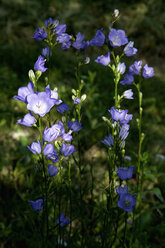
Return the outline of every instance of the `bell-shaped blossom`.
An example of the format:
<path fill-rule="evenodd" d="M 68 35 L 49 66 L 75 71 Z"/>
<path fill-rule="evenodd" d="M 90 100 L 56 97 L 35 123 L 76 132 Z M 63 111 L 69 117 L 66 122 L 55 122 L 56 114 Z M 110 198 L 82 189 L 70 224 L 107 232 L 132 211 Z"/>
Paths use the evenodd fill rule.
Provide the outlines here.
<path fill-rule="evenodd" d="M 48 29 L 49 25 L 52 25 L 55 21 L 50 17 L 49 19 L 45 20 L 45 25 Z M 57 20 L 56 19 L 56 21 L 57 21 Z"/>
<path fill-rule="evenodd" d="M 134 77 L 133 76 L 129 74 L 125 74 L 124 79 L 123 81 L 120 81 L 120 84 L 125 85 L 131 85 L 134 80 Z"/>
<path fill-rule="evenodd" d="M 110 61 L 110 52 L 108 52 L 108 54 L 104 56 L 102 55 L 98 57 L 97 58 L 95 61 L 95 62 L 99 63 L 104 66 L 105 66 L 109 65 Z"/>
<path fill-rule="evenodd" d="M 123 62 L 122 64 L 120 61 L 117 67 L 117 72 L 121 74 L 125 74 L 124 73 L 126 69 L 125 63 Z"/>
<path fill-rule="evenodd" d="M 128 212 L 134 209 L 134 208 L 136 204 L 136 200 L 131 194 L 127 193 L 123 194 L 120 194 L 120 196 L 117 206 L 118 204 L 118 207 L 123 209 L 124 210 Z"/>
<path fill-rule="evenodd" d="M 39 211 L 43 209 L 43 200 L 41 199 L 39 199 L 35 201 L 29 201 L 30 205 L 32 206 L 35 211 Z"/>
<path fill-rule="evenodd" d="M 80 104 L 81 103 L 81 99 L 80 99 L 76 97 L 76 98 L 73 99 L 74 104 Z"/>
<path fill-rule="evenodd" d="M 47 37 L 47 34 L 45 30 L 44 29 L 43 27 L 42 31 L 39 27 L 35 32 L 32 38 L 40 42 L 44 39 L 48 38 Z"/>
<path fill-rule="evenodd" d="M 42 151 L 41 145 L 41 141 L 38 141 L 38 143 L 36 142 L 34 142 L 30 145 L 32 146 L 27 146 L 28 149 L 34 154 L 41 154 L 41 149 Z"/>
<path fill-rule="evenodd" d="M 48 68 L 43 67 L 45 66 L 45 59 L 40 55 L 34 65 L 34 67 L 36 70 L 37 71 L 45 72 Z"/>
<path fill-rule="evenodd" d="M 86 37 L 79 32 L 76 36 L 76 40 L 73 42 L 72 46 L 78 50 L 81 49 L 85 50 L 86 49 L 87 49 L 89 42 L 85 42 L 84 39 Z"/>
<path fill-rule="evenodd" d="M 116 107 L 113 107 L 109 110 L 108 110 L 110 113 L 113 120 L 122 122 L 125 118 L 125 117 L 128 112 L 128 110 L 119 110 L 114 108 Z"/>
<path fill-rule="evenodd" d="M 64 50 L 68 49 L 71 45 L 71 40 L 70 42 L 71 36 L 70 35 L 66 33 L 62 33 L 62 34 L 58 36 L 56 40 L 61 44 L 62 44 L 61 48 Z"/>
<path fill-rule="evenodd" d="M 68 111 L 69 111 L 69 106 L 67 104 L 63 103 L 61 105 L 56 108 L 59 113 L 63 114 Z"/>
<path fill-rule="evenodd" d="M 127 194 L 128 193 L 128 189 L 127 185 L 124 185 L 124 187 L 120 186 L 117 188 L 116 189 L 116 193 L 120 196 L 122 194 Z"/>
<path fill-rule="evenodd" d="M 31 94 L 27 96 L 27 109 L 33 111 L 34 113 L 39 115 L 43 117 L 47 113 L 50 111 L 50 110 L 54 105 L 55 104 L 53 99 L 50 98 L 46 92 L 39 92 L 36 94 Z"/>
<path fill-rule="evenodd" d="M 111 46 L 115 47 L 119 47 L 128 43 L 128 38 L 127 38 L 124 30 L 117 30 L 113 28 L 112 27 L 109 33 L 108 38 L 108 39 L 110 43 Z"/>
<path fill-rule="evenodd" d="M 43 152 L 44 156 L 52 154 L 54 151 L 54 146 L 51 144 L 46 144 L 43 150 Z"/>
<path fill-rule="evenodd" d="M 58 152 L 54 150 L 53 153 L 49 154 L 47 157 L 47 159 L 53 161 L 51 162 L 55 163 L 59 162 L 59 159 Z"/>
<path fill-rule="evenodd" d="M 129 73 L 132 75 L 138 75 L 140 73 L 142 66 L 142 61 L 135 61 L 134 64 L 130 65 L 129 69 Z"/>
<path fill-rule="evenodd" d="M 99 46 L 100 47 L 104 45 L 105 40 L 105 36 L 102 32 L 103 29 L 99 29 L 101 30 L 97 30 L 95 36 L 96 37 L 92 39 L 89 44 L 92 46 Z"/>
<path fill-rule="evenodd" d="M 36 121 L 35 117 L 30 113 L 29 113 L 25 115 L 23 119 L 19 119 L 17 122 L 17 124 L 23 125 L 28 127 L 32 127 L 32 126 Z"/>
<path fill-rule="evenodd" d="M 121 140 L 125 140 L 127 137 L 129 133 L 128 131 L 129 129 L 129 125 L 127 124 L 123 124 L 121 128 L 119 133 L 119 137 Z"/>
<path fill-rule="evenodd" d="M 45 141 L 52 142 L 54 140 L 58 137 L 62 135 L 65 131 L 63 124 L 62 125 L 60 124 L 55 124 L 50 128 L 45 128 L 43 135 L 44 142 Z"/>
<path fill-rule="evenodd" d="M 67 121 L 67 126 L 69 130 L 72 130 L 72 132 L 77 132 L 81 130 L 82 129 L 82 125 L 79 121 L 78 123 L 78 120 L 76 120 L 72 122 Z"/>
<path fill-rule="evenodd" d="M 71 134 L 70 133 L 70 132 L 66 133 L 65 135 L 65 132 L 62 136 L 62 139 L 67 142 L 69 142 L 73 140 L 73 138 Z"/>
<path fill-rule="evenodd" d="M 56 166 L 52 165 L 53 164 L 48 164 L 48 172 L 50 177 L 53 177 L 57 175 L 59 171 Z"/>
<path fill-rule="evenodd" d="M 129 99 L 135 99 L 133 97 L 133 93 L 132 89 L 130 89 L 125 91 L 124 90 L 123 96 L 124 98 Z"/>
<path fill-rule="evenodd" d="M 57 105 L 61 104 L 62 102 L 62 100 L 58 99 L 58 92 L 54 90 L 50 90 L 50 86 L 48 84 L 45 89 L 45 91 L 49 96 L 50 98 L 54 100 L 54 104 Z"/>
<path fill-rule="evenodd" d="M 58 24 L 54 29 L 56 36 L 62 35 L 62 34 L 66 32 L 66 24 Z"/>
<path fill-rule="evenodd" d="M 122 167 L 118 168 L 117 172 L 116 172 L 121 180 L 124 180 L 131 179 L 133 175 L 133 172 L 134 166 L 131 166 L 127 169 Z"/>
<path fill-rule="evenodd" d="M 50 49 L 48 45 L 47 47 L 43 48 L 42 51 L 42 55 L 43 57 L 48 58 L 50 56 L 52 56 L 52 52 L 51 54 Z"/>
<path fill-rule="evenodd" d="M 13 98 L 19 101 L 21 101 L 27 103 L 27 96 L 34 93 L 33 86 L 34 88 L 34 86 L 32 82 L 29 82 L 27 86 L 25 87 L 20 87 L 18 90 L 18 97 L 16 94 Z"/>
<path fill-rule="evenodd" d="M 123 124 L 127 124 L 131 119 L 132 121 L 133 115 L 131 114 L 126 114 L 124 118 L 124 120 L 123 118 L 120 122 Z"/>
<path fill-rule="evenodd" d="M 60 224 L 61 228 L 62 227 L 68 224 L 69 222 L 69 218 L 65 218 L 64 214 L 62 212 L 60 215 L 60 218 L 58 218 L 56 223 L 59 224 Z"/>
<path fill-rule="evenodd" d="M 114 145 L 114 141 L 112 135 L 110 134 L 109 136 L 105 136 L 104 140 L 101 141 L 102 143 L 109 147 L 112 147 Z"/>
<path fill-rule="evenodd" d="M 145 78 L 150 78 L 154 76 L 155 76 L 154 69 L 152 67 L 148 67 L 148 64 L 146 64 L 143 69 L 142 76 Z"/>
<path fill-rule="evenodd" d="M 131 41 L 125 46 L 124 51 L 125 55 L 128 56 L 132 56 L 136 54 L 138 50 L 139 49 L 134 48 L 133 45 L 134 47 L 134 43 L 135 42 Z"/>
<path fill-rule="evenodd" d="M 62 154 L 66 157 L 70 156 L 72 153 L 76 152 L 75 147 L 74 149 L 74 145 L 66 145 L 64 142 L 61 147 L 61 154 Z"/>

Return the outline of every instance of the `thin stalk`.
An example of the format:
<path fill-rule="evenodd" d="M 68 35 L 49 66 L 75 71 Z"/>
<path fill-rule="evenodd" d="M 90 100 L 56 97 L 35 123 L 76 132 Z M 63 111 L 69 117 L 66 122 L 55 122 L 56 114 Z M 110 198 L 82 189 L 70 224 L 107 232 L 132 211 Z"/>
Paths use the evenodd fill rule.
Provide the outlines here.
<path fill-rule="evenodd" d="M 68 162 L 69 162 L 68 179 L 69 179 L 69 189 L 70 203 L 70 227 L 69 234 L 69 238 L 71 238 L 72 226 L 72 198 L 71 183 L 71 163 L 70 158 Z"/>

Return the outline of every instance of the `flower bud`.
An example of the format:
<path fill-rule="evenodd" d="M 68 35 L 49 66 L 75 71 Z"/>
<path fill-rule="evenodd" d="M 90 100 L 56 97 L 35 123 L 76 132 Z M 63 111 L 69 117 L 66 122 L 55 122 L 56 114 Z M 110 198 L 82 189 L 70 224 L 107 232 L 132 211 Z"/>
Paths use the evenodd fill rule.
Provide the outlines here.
<path fill-rule="evenodd" d="M 90 58 L 88 57 L 86 57 L 85 62 L 85 64 L 89 64 L 90 62 Z"/>
<path fill-rule="evenodd" d="M 74 89 L 72 89 L 72 92 L 75 96 L 76 94 L 76 90 Z"/>
<path fill-rule="evenodd" d="M 114 14 L 115 17 L 118 17 L 119 15 L 119 10 L 117 9 L 115 9 L 113 14 Z"/>
<path fill-rule="evenodd" d="M 38 80 L 42 74 L 42 72 L 40 71 L 36 71 L 35 75 L 36 77 L 36 81 L 38 81 Z"/>
<path fill-rule="evenodd" d="M 81 96 L 81 100 L 82 102 L 85 101 L 85 100 L 87 96 L 88 95 L 84 94 Z"/>
<path fill-rule="evenodd" d="M 30 71 L 29 69 L 28 75 L 30 80 L 34 83 L 35 81 L 35 75 L 32 69 Z"/>

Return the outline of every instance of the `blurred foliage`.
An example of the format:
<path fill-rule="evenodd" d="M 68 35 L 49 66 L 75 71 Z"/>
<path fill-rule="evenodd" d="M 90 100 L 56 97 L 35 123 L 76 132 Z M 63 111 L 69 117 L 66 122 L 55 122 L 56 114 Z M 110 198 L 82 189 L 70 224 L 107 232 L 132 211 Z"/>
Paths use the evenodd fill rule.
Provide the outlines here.
<path fill-rule="evenodd" d="M 25 114 L 25 106 L 11 98 L 17 93 L 18 88 L 27 84 L 28 72 L 32 67 L 42 49 L 41 44 L 30 38 L 38 26 L 42 26 L 45 19 L 51 17 L 67 24 L 67 32 L 75 34 L 80 31 L 89 39 L 93 37 L 97 29 L 103 28 L 107 30 L 111 20 L 111 14 L 116 7 L 122 12 L 120 20 L 115 27 L 125 29 L 130 39 L 135 41 L 135 45 L 139 50 L 138 57 L 155 68 L 156 76 L 150 80 L 146 80 L 143 86 L 144 106 L 143 128 L 146 135 L 143 149 L 148 153 L 148 161 L 145 171 L 145 180 L 144 209 L 142 221 L 143 235 L 140 239 L 142 243 L 135 242 L 134 247 L 165 247 L 165 224 L 164 220 L 165 214 L 165 150 L 164 146 L 165 140 L 165 103 L 164 99 L 165 93 L 165 31 L 165 4 L 163 0 L 131 0 L 127 1 L 117 0 L 113 1 L 91 0 L 1 0 L 0 11 L 0 56 L 1 60 L 0 75 L 0 85 L 1 89 L 0 96 L 0 140 L 1 144 L 0 155 L 0 191 L 2 192 L 0 200 L 0 247 L 10 248 L 21 247 L 35 247 L 33 241 L 40 242 L 34 222 L 39 223 L 34 214 L 27 206 L 29 199 L 33 194 L 32 185 L 37 185 L 37 175 L 34 176 L 33 161 L 26 147 L 36 136 L 34 130 L 23 127 L 19 127 L 14 123 Z M 99 191 L 99 187 L 104 187 L 106 175 L 104 171 L 106 164 L 105 153 L 100 143 L 106 133 L 106 128 L 101 118 L 103 115 L 107 116 L 107 110 L 113 105 L 113 87 L 112 78 L 107 69 L 93 62 L 96 57 L 102 53 L 102 47 L 87 50 L 85 54 L 91 57 L 91 64 L 87 67 L 83 67 L 81 73 L 85 83 L 85 91 L 89 95 L 83 110 L 84 159 L 87 165 L 84 171 L 84 178 L 90 169 L 91 163 L 94 163 L 94 172 L 95 192 Z M 52 60 L 52 73 L 51 77 L 52 85 L 58 87 L 60 96 L 65 102 L 69 103 L 71 98 L 71 89 L 77 86 L 74 74 L 75 60 L 70 50 L 65 52 L 60 50 L 55 50 Z M 124 105 L 129 108 L 129 113 L 135 113 L 135 117 L 132 123 L 127 145 L 128 155 L 132 156 L 134 162 L 136 162 L 137 138 L 136 120 L 137 114 L 137 98 L 135 92 L 135 102 Z M 89 209 L 85 209 L 88 218 L 86 221 L 90 230 L 90 216 Z M 90 247 L 97 247 L 97 243 L 89 241 Z M 91 179 L 87 177 L 86 182 L 90 184 Z M 75 235 L 75 241 L 79 237 Z"/>

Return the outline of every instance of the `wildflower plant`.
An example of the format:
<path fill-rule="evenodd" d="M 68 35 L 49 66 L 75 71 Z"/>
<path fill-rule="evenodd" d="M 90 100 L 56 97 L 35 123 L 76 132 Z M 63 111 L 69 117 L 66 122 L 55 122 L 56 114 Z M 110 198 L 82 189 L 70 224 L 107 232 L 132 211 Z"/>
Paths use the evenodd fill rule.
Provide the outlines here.
<path fill-rule="evenodd" d="M 115 10 L 112 18 L 112 22 L 107 33 L 102 29 L 97 30 L 94 37 L 89 41 L 85 39 L 85 35 L 79 32 L 75 36 L 68 34 L 66 24 L 60 24 L 58 20 L 54 20 L 50 18 L 46 20 L 44 28 L 39 28 L 34 32 L 33 39 L 39 42 L 44 42 L 45 46 L 34 64 L 34 69 L 29 70 L 29 83 L 25 86 L 18 88 L 18 94 L 13 98 L 26 104 L 27 112 L 23 118 L 17 121 L 17 124 L 35 128 L 38 133 L 37 139 L 27 146 L 27 147 L 34 157 L 34 163 L 37 164 L 38 174 L 42 182 L 40 195 L 35 199 L 29 200 L 29 204 L 37 213 L 41 211 L 42 219 L 42 248 L 50 247 L 49 239 L 51 235 L 55 235 L 57 241 L 54 247 L 59 247 L 59 240 L 66 244 L 64 239 L 72 245 L 76 227 L 76 220 L 78 219 L 77 232 L 80 237 L 79 240 L 73 247 L 87 247 L 87 239 L 84 234 L 85 232 L 85 216 L 84 207 L 85 205 L 83 187 L 83 161 L 81 149 L 84 147 L 79 133 L 83 131 L 82 118 L 83 120 L 82 106 L 87 97 L 84 88 L 85 83 L 81 76 L 81 67 L 86 65 L 90 62 L 90 58 L 84 56 L 84 52 L 90 46 L 102 47 L 105 51 L 103 55 L 99 55 L 94 61 L 100 65 L 106 67 L 109 72 L 113 74 L 114 96 L 114 106 L 107 106 L 107 117 L 103 116 L 102 120 L 106 123 L 107 129 L 107 136 L 101 141 L 107 150 L 107 158 L 108 184 L 104 193 L 106 197 L 106 203 L 100 211 L 103 218 L 94 231 L 99 235 L 100 239 L 97 247 L 115 247 L 125 243 L 126 237 L 127 222 L 128 218 L 134 218 L 136 211 L 141 211 L 142 205 L 143 183 L 143 172 L 142 145 L 144 137 L 144 133 L 142 133 L 142 96 L 141 87 L 143 79 L 154 77 L 154 69 L 146 64 L 144 67 L 142 61 L 131 62 L 128 69 L 124 61 L 125 56 L 129 58 L 136 55 L 139 50 L 134 46 L 134 42 L 129 40 L 124 30 L 114 28 L 115 23 L 119 17 L 119 11 Z M 76 62 L 75 77 L 77 85 L 77 89 L 72 89 L 72 97 L 70 105 L 62 101 L 56 88 L 51 88 L 50 75 L 50 58 L 53 54 L 54 49 L 58 49 L 59 45 L 62 50 L 72 49 Z M 123 101 L 134 100 L 134 93 L 132 88 L 125 90 L 125 85 L 134 86 L 138 93 L 138 102 L 139 116 L 137 119 L 137 125 L 139 133 L 139 139 L 137 160 L 136 164 L 130 165 L 126 159 L 126 144 L 130 129 L 133 116 L 128 109 L 123 109 Z M 77 179 L 78 187 L 77 202 L 79 202 L 79 216 L 77 217 L 74 212 L 75 205 L 72 200 L 75 188 L 72 184 L 72 166 L 77 173 Z M 132 179 L 135 173 L 137 174 L 137 184 L 132 186 Z M 123 90 L 123 93 L 119 96 L 118 89 L 119 85 Z M 54 217 L 52 217 L 52 197 L 54 204 Z M 69 197 L 69 202 L 64 203 L 66 193 Z M 44 82 L 44 91 L 40 91 L 41 87 L 41 81 Z M 120 227 L 123 224 L 124 235 L 121 234 Z M 42 75 L 49 75 L 44 81 Z M 119 55 L 118 51 L 118 47 L 122 51 Z M 64 191 L 64 184 L 66 187 Z"/>

